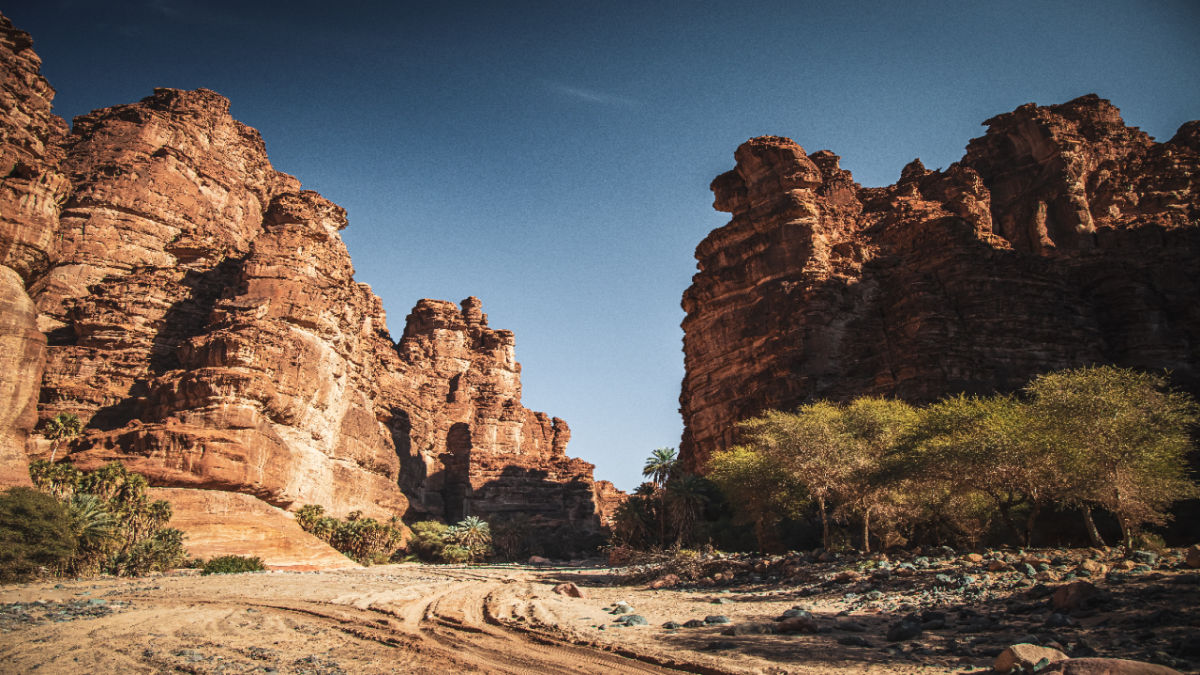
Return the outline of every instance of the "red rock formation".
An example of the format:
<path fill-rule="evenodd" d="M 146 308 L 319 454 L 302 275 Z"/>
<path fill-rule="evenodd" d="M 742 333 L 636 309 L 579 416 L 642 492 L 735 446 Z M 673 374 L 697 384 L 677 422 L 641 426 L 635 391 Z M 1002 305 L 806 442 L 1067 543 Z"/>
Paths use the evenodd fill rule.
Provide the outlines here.
<path fill-rule="evenodd" d="M 687 468 L 700 471 L 711 453 L 732 444 L 735 423 L 769 408 L 788 408 L 818 398 L 846 399 L 863 394 L 890 395 L 921 402 L 959 391 L 986 393 L 1016 389 L 1038 372 L 1094 363 L 1171 370 L 1175 383 L 1200 391 L 1200 122 L 1187 122 L 1172 140 L 1161 144 L 1123 123 L 1115 106 L 1093 95 L 1053 107 L 1027 105 L 989 120 L 987 134 L 970 142 L 964 159 L 943 171 L 927 171 L 918 160 L 905 167 L 895 186 L 861 189 L 828 150 L 807 155 L 794 141 L 773 137 L 754 138 L 736 151 L 737 168 L 714 179 L 715 208 L 732 213 L 732 222 L 712 232 L 696 249 L 699 271 L 683 298 L 686 372 L 680 401 L 686 428 L 680 453 Z"/>
<path fill-rule="evenodd" d="M 461 308 L 445 301 L 421 300 L 409 316 L 397 351 L 402 363 L 382 385 L 391 415 L 390 426 L 402 461 L 401 484 L 413 500 L 414 511 L 432 513 L 456 520 L 467 515 L 504 519 L 518 514 L 567 523 L 583 531 L 594 532 L 600 528 L 593 490 L 592 465 L 564 454 L 571 431 L 563 420 L 527 410 L 521 405 L 520 364 L 515 361 L 513 333 L 489 328 L 479 300 L 471 296 L 461 303 Z"/>
<path fill-rule="evenodd" d="M 30 433 L 40 383 L 41 419 L 63 412 L 77 413 L 87 428 L 65 455 L 85 469 L 116 459 L 148 477 L 152 485 L 243 493 L 284 509 L 319 503 L 337 517 L 355 509 L 382 520 L 410 510 L 406 490 L 417 499 L 411 515 L 440 517 L 528 515 L 593 533 L 599 528 L 590 464 L 566 457 L 567 423 L 523 408 L 512 332 L 490 329 L 475 297 L 461 305 L 423 299 L 414 309 L 399 345 L 391 341 L 380 299 L 353 278 L 353 266 L 338 232 L 347 225 L 345 211 L 271 167 L 260 134 L 229 116 L 229 101 L 211 91 L 160 89 L 141 102 L 98 110 L 76 119 L 71 134 L 49 111 L 51 91 L 41 76 L 27 36 L 0 20 L 0 57 L 7 59 L 3 93 L 9 105 L 0 145 L 6 176 L 0 186 L 0 307 L 1 401 L 8 404 L 0 421 L 0 481 L 11 484 L 25 477 L 25 454 L 46 455 L 49 443 Z"/>
<path fill-rule="evenodd" d="M 224 491 L 177 488 L 152 488 L 147 492 L 151 500 L 167 500 L 173 509 L 170 525 L 187 533 L 186 546 L 190 556 L 205 559 L 227 555 L 253 555 L 259 557 L 267 568 L 294 571 L 355 568 L 360 565 L 301 528 L 290 514 L 248 495 Z"/>
<path fill-rule="evenodd" d="M 33 50 L 29 34 L 16 30 L 6 18 L 0 15 L 0 373 L 5 374 L 0 379 L 0 483 L 26 485 L 29 481 L 24 452 L 27 438 L 36 420 L 36 406 L 44 356 L 45 338 L 37 328 L 35 310 L 26 290 L 27 283 L 45 270 L 53 251 L 59 209 L 69 187 L 66 179 L 57 169 L 62 156 L 60 145 L 67 126 L 50 112 L 54 91 L 40 73 L 40 60 Z"/>

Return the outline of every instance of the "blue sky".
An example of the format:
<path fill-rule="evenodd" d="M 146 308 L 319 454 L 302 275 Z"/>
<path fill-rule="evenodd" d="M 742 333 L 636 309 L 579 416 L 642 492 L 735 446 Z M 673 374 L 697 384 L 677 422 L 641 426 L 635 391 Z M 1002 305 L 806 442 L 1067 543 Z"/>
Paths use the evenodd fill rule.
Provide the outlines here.
<path fill-rule="evenodd" d="M 493 327 L 515 330 L 526 406 L 567 419 L 574 433 L 568 453 L 597 464 L 596 474 L 630 490 L 639 482 L 642 460 L 656 447 L 677 445 L 682 425 L 676 407 L 683 371 L 680 297 L 695 270 L 694 246 L 728 219 L 711 209 L 710 180 L 733 165 L 732 153 L 746 138 L 766 134 L 790 136 L 810 151 L 832 149 L 863 185 L 889 185 L 915 156 L 934 169 L 957 160 L 983 120 L 1027 102 L 1052 105 L 1092 91 L 1115 102 L 1128 122 L 1166 141 L 1183 122 L 1200 116 L 1200 3 L 1193 0 L 1142 2 L 518 2 L 205 2 L 201 0 L 15 0 L 0 8 L 18 27 L 32 33 L 48 79 L 57 90 L 56 111 L 67 119 L 92 109 L 138 100 L 158 86 L 213 89 L 232 99 L 233 116 L 261 131 L 274 165 L 348 209 L 351 226 L 343 232 L 358 273 L 383 299 L 396 337 L 416 299 L 480 297 Z"/>

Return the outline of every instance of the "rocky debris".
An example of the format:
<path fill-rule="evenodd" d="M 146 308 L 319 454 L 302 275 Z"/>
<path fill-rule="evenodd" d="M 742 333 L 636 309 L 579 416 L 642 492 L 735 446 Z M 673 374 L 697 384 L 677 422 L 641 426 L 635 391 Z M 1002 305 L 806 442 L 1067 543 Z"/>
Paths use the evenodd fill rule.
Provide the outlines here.
<path fill-rule="evenodd" d="M 701 575 L 682 580 L 672 593 L 694 593 L 693 602 L 711 604 L 722 599 L 738 609 L 759 602 L 805 597 L 805 602 L 781 611 L 777 605 L 759 616 L 738 613 L 724 630 L 731 639 L 766 634 L 759 626 L 772 618 L 775 634 L 807 635 L 849 646 L 878 645 L 895 659 L 951 655 L 965 660 L 993 659 L 1015 643 L 1055 649 L 1074 658 L 1120 656 L 1189 671 L 1200 661 L 1200 652 L 1194 645 L 1194 615 L 1186 610 L 1200 600 L 1199 576 L 1184 565 L 1185 549 L 1159 551 L 1152 568 L 1117 549 L 983 550 L 975 557 L 934 547 L 864 555 L 851 552 L 832 556 L 821 550 L 771 555 L 717 553 L 685 556 L 690 569 L 708 570 L 709 565 L 722 564 L 732 575 L 715 594 Z M 1085 585 L 1071 575 L 1089 560 L 1109 571 L 1091 576 Z M 641 572 L 648 574 L 677 564 L 665 559 Z M 683 628 L 712 628 L 716 625 L 692 618 Z M 856 581 L 838 582 L 851 569 L 859 575 Z M 1004 570 L 988 571 L 990 561 L 1004 562 Z M 880 572 L 908 570 L 907 575 Z M 1055 607 L 1056 596 L 1067 605 Z M 1128 572 L 1120 569 L 1124 562 L 1130 563 Z"/>
<path fill-rule="evenodd" d="M 53 90 L 41 76 L 30 38 L 0 16 L 0 110 L 0 355 L 0 365 L 9 375 L 0 387 L 0 485 L 26 481 L 27 458 L 48 457 L 50 444 L 31 429 L 62 411 L 78 415 L 85 425 L 83 437 L 57 454 L 86 469 L 117 459 L 159 486 L 243 493 L 285 510 L 318 503 L 331 515 L 438 517 L 454 522 L 468 513 L 490 520 L 523 519 L 566 551 L 588 545 L 623 497 L 612 485 L 593 482 L 592 465 L 564 454 L 571 433 L 565 421 L 524 408 L 512 332 L 490 328 L 477 297 L 455 303 L 421 299 L 407 318 L 401 340 L 393 342 L 379 298 L 358 281 L 339 231 L 348 225 L 344 210 L 272 167 L 259 133 L 231 117 L 228 100 L 209 90 L 158 89 L 140 102 L 97 110 L 76 119 L 72 130 L 50 112 Z"/>
<path fill-rule="evenodd" d="M 735 423 L 769 409 L 790 409 L 805 401 L 883 394 L 923 403 L 953 392 L 1013 391 L 1037 373 L 1098 362 L 1147 369 L 1170 368 L 1175 385 L 1200 394 L 1200 362 L 1192 346 L 1200 339 L 1200 220 L 1200 154 L 1195 121 L 1184 125 L 1174 139 L 1161 144 L 1123 122 L 1116 107 L 1094 95 L 1043 108 L 1030 104 L 986 121 L 988 133 L 971 141 L 962 160 L 944 170 L 928 171 L 918 160 L 905 167 L 895 186 L 861 188 L 828 150 L 809 154 L 789 138 L 751 138 L 734 152 L 736 167 L 713 180 L 714 208 L 731 213 L 730 223 L 711 232 L 696 248 L 698 271 L 682 299 L 686 373 L 680 399 L 685 428 L 679 452 L 685 469 L 701 473 L 710 454 L 733 445 Z"/>
<path fill-rule="evenodd" d="M 993 670 L 998 673 L 1007 673 L 1018 667 L 1023 672 L 1033 672 L 1035 667 L 1043 668 L 1047 665 L 1068 659 L 1067 655 L 1057 649 L 1024 643 L 1007 647 L 993 662 Z"/>
<path fill-rule="evenodd" d="M 629 626 L 648 625 L 649 623 L 645 617 L 637 614 L 627 614 L 615 620 L 614 623 L 623 626 Z"/>
<path fill-rule="evenodd" d="M 0 633 L 6 633 L 50 622 L 60 622 L 98 618 L 130 608 L 127 602 L 110 602 L 102 598 L 87 598 L 60 602 L 46 601 L 38 601 L 27 603 L 14 603 L 0 604 Z"/>
<path fill-rule="evenodd" d="M 554 593 L 574 598 L 586 598 L 585 594 L 574 582 L 568 582 L 554 586 L 552 590 Z"/>
<path fill-rule="evenodd" d="M 704 624 L 711 625 L 726 624 L 731 623 L 731 619 L 727 616 L 723 615 L 707 615 L 704 620 Z"/>

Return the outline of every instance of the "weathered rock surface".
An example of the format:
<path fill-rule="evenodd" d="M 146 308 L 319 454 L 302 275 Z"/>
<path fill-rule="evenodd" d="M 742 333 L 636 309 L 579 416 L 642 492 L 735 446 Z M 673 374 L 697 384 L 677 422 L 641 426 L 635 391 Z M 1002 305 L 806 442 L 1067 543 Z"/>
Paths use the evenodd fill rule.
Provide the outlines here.
<path fill-rule="evenodd" d="M 696 250 L 699 271 L 683 298 L 686 372 L 680 399 L 685 428 L 680 454 L 686 467 L 699 471 L 711 453 L 732 444 L 735 423 L 769 408 L 786 409 L 817 398 L 846 399 L 869 393 L 925 402 L 953 392 L 984 393 L 1014 390 L 1039 372 L 1097 363 L 1171 371 L 1175 384 L 1198 392 L 1200 383 L 1200 122 L 1189 122 L 1166 144 L 1124 124 L 1115 106 L 1093 95 L 1050 107 L 1027 105 L 987 121 L 988 133 L 970 142 L 964 159 L 943 171 L 928 171 L 916 160 L 905 168 L 895 186 L 861 188 L 829 150 L 808 154 L 792 140 L 776 137 L 753 138 L 736 151 L 737 167 L 713 180 L 714 208 L 732 213 L 732 222 L 710 233 Z"/>
<path fill-rule="evenodd" d="M 206 559 L 226 555 L 255 555 L 262 559 L 267 568 L 299 571 L 315 569 L 337 569 L 360 567 L 357 563 L 340 553 L 300 527 L 290 514 L 251 496 L 224 491 L 177 488 L 152 488 L 147 492 L 151 500 L 167 500 L 172 506 L 171 526 L 187 532 L 185 546 L 191 556 Z"/>
<path fill-rule="evenodd" d="M 411 313 L 399 344 L 390 338 L 381 302 L 365 284 L 358 283 L 339 231 L 347 225 L 345 211 L 271 166 L 259 133 L 229 116 L 229 101 L 212 91 L 163 89 L 137 103 L 102 109 L 77 118 L 71 131 L 49 111 L 52 91 L 40 76 L 29 38 L 0 18 L 0 57 L 5 60 L 3 91 L 9 111 L 1 121 L 0 267 L 0 404 L 0 481 L 17 482 L 25 475 L 26 458 L 48 455 L 50 445 L 31 430 L 35 421 L 71 411 L 85 423 L 84 435 L 61 455 L 85 469 L 116 459 L 148 477 L 152 485 L 243 493 L 285 510 L 318 503 L 336 517 L 357 510 L 379 519 L 401 514 L 458 519 L 466 515 L 528 518 L 588 535 L 601 527 L 591 464 L 565 456 L 569 430 L 565 422 L 524 408 L 512 332 L 490 329 L 477 298 L 453 303 L 422 299 Z M 228 501 L 230 514 L 245 500 Z"/>
<path fill-rule="evenodd" d="M 591 465 L 564 454 L 571 430 L 563 420 L 525 409 L 521 404 L 520 365 L 515 359 L 513 333 L 490 328 L 478 298 L 463 299 L 461 306 L 437 300 L 421 300 L 408 317 L 402 339 L 394 350 L 400 363 L 386 370 L 381 384 L 382 403 L 401 463 L 400 483 L 413 502 L 414 511 L 441 514 L 452 521 L 471 514 L 491 519 L 528 518 L 547 524 L 566 524 L 585 532 L 597 532 L 599 524 Z"/>
<path fill-rule="evenodd" d="M 15 29 L 6 18 L 0 15 L 0 373 L 5 374 L 0 380 L 0 480 L 5 484 L 29 484 L 24 449 L 36 419 L 36 408 L 46 341 L 36 326 L 36 312 L 26 289 L 28 282 L 45 270 L 53 250 L 59 210 L 70 185 L 57 168 L 62 157 L 61 142 L 67 128 L 64 123 L 50 112 L 54 91 L 40 73 L 40 60 L 33 50 L 30 35 Z"/>

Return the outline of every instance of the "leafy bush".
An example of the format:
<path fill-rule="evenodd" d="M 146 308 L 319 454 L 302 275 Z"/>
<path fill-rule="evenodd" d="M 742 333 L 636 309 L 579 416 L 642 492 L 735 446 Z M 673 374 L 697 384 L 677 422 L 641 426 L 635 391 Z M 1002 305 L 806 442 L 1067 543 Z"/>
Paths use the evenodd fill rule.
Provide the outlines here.
<path fill-rule="evenodd" d="M 146 493 L 148 483 L 144 477 L 115 462 L 90 472 L 82 472 L 70 465 L 36 461 L 30 465 L 31 479 L 37 489 L 62 503 L 68 514 L 73 553 L 57 565 L 56 573 L 87 576 L 103 572 L 128 576 L 135 576 L 176 566 L 184 562 L 183 532 L 165 527 L 172 516 L 170 504 L 163 500 L 151 501 Z"/>
<path fill-rule="evenodd" d="M 1035 545 L 1039 516 L 1066 509 L 1082 519 L 1083 531 L 1094 546 L 1105 544 L 1092 512 L 1117 525 L 1125 548 L 1157 544 L 1142 528 L 1167 523 L 1173 503 L 1200 495 L 1200 489 L 1188 471 L 1200 409 L 1193 397 L 1173 390 L 1164 376 L 1101 366 L 1038 375 L 1020 393 L 985 397 L 956 395 L 920 408 L 881 398 L 861 397 L 848 403 L 817 401 L 788 412 L 770 411 L 738 424 L 741 444 L 713 455 L 707 467 L 709 478 L 721 488 L 735 524 L 752 524 L 759 550 L 781 549 L 789 522 L 820 523 L 823 548 L 890 546 L 905 542 L 976 546 L 982 544 Z M 668 474 L 664 484 L 648 483 L 624 503 L 615 518 L 613 543 L 640 548 L 667 545 L 672 524 L 681 532 L 699 510 L 699 494 Z M 711 508 L 701 530 L 715 536 L 721 513 Z M 670 499 L 672 482 L 676 483 L 676 500 Z"/>
<path fill-rule="evenodd" d="M 412 525 L 413 537 L 409 544 L 409 551 L 421 561 L 427 562 L 461 564 L 479 561 L 491 555 L 491 530 L 489 524 L 478 517 L 470 516 L 451 527 L 436 521 L 423 521 Z"/>
<path fill-rule="evenodd" d="M 395 517 L 388 523 L 382 523 L 371 518 L 363 518 L 360 510 L 352 512 L 343 520 L 324 515 L 324 508 L 319 505 L 304 505 L 295 514 L 297 524 L 343 554 L 365 565 L 387 562 L 400 547 L 403 540 L 403 531 Z"/>
<path fill-rule="evenodd" d="M 76 543 L 70 514 L 65 506 L 53 497 L 29 488 L 15 487 L 0 494 L 0 581 L 19 581 L 53 573 L 74 554 Z"/>
<path fill-rule="evenodd" d="M 266 569 L 259 557 L 250 557 L 234 555 L 227 555 L 213 558 L 203 564 L 202 575 L 221 574 L 229 574 L 264 571 Z"/>
<path fill-rule="evenodd" d="M 413 536 L 409 543 L 409 551 L 422 561 L 427 562 L 443 562 L 442 553 L 447 544 L 446 535 L 450 527 L 438 521 L 422 521 L 416 523 L 411 527 Z"/>

